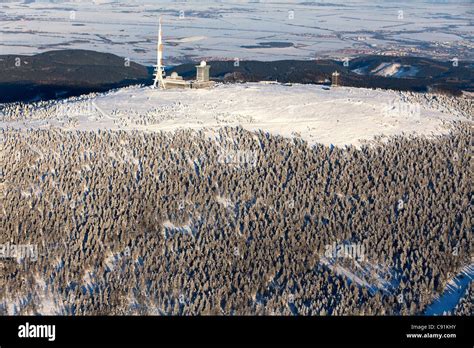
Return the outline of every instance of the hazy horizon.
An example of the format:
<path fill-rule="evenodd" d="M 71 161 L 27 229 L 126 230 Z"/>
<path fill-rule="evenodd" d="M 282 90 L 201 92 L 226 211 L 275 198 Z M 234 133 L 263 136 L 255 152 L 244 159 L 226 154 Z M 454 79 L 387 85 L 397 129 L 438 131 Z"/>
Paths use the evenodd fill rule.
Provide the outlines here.
<path fill-rule="evenodd" d="M 31 54 L 60 49 L 86 49 L 113 53 L 147 65 L 153 64 L 155 59 L 158 16 L 163 16 L 165 51 L 165 64 L 170 65 L 204 59 L 216 59 L 263 60 L 333 58 L 342 59 L 367 54 L 412 55 L 448 60 L 456 57 L 460 60 L 473 60 L 473 18 L 472 1 L 419 1 L 415 2 L 359 1 L 293 1 L 285 3 L 269 1 L 215 1 L 199 2 L 195 1 L 175 2 L 171 0 L 157 2 L 145 1 L 39 1 L 26 3 L 2 0 L 0 17 L 0 54 Z"/>

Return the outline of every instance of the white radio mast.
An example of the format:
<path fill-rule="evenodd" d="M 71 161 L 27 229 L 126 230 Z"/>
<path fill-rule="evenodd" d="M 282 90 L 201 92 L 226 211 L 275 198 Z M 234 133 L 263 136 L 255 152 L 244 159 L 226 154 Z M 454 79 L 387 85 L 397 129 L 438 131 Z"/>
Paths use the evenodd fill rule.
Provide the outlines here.
<path fill-rule="evenodd" d="M 165 89 L 165 84 L 163 78 L 163 77 L 165 73 L 164 68 L 162 63 L 163 57 L 163 52 L 162 33 L 161 16 L 159 19 L 158 47 L 157 45 L 157 64 L 155 67 L 155 71 L 154 75 L 155 77 L 154 81 L 153 88 L 157 88 L 158 87 L 161 89 Z"/>

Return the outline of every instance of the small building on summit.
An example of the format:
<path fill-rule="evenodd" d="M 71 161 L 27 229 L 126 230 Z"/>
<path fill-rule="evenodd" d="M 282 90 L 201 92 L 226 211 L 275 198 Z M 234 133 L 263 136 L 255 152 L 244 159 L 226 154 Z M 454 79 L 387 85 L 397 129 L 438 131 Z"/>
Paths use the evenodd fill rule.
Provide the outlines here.
<path fill-rule="evenodd" d="M 164 86 L 163 85 L 163 89 L 172 88 L 182 88 L 182 89 L 186 88 L 190 88 L 190 81 L 185 81 L 182 76 L 179 76 L 177 72 L 172 72 L 170 76 L 166 76 L 166 77 L 163 82 Z"/>
<path fill-rule="evenodd" d="M 209 65 L 204 61 L 203 61 L 199 64 L 201 65 L 196 66 L 196 80 L 192 81 L 191 80 L 192 84 L 191 88 L 204 88 L 211 87 L 214 85 L 214 81 L 210 81 L 210 70 L 211 66 Z"/>
<path fill-rule="evenodd" d="M 173 88 L 178 88 L 182 89 L 191 88 L 189 89 L 207 88 L 212 87 L 215 83 L 212 81 L 210 81 L 210 66 L 203 60 L 200 65 L 196 66 L 196 80 L 184 80 L 182 76 L 179 76 L 177 72 L 172 72 L 171 75 L 166 77 L 163 82 L 164 86 L 164 89 Z"/>
<path fill-rule="evenodd" d="M 340 74 L 338 71 L 336 71 L 332 73 L 332 77 L 331 82 L 332 87 L 336 87 L 340 86 L 339 78 Z"/>
<path fill-rule="evenodd" d="M 170 76 L 166 76 L 166 72 L 162 63 L 163 55 L 163 47 L 161 19 L 160 17 L 159 26 L 159 31 L 157 53 L 158 51 L 157 64 L 155 67 L 155 78 L 153 88 L 166 89 L 171 88 L 185 89 L 189 88 L 193 89 L 202 88 L 208 88 L 214 86 L 215 82 L 210 81 L 210 70 L 211 66 L 204 61 L 201 62 L 200 65 L 196 66 L 196 80 L 184 80 L 182 76 L 179 76 L 177 72 L 172 72 Z"/>
<path fill-rule="evenodd" d="M 210 66 L 204 61 L 203 61 L 199 64 L 201 65 L 196 66 L 197 72 L 196 79 L 197 81 L 208 82 L 210 79 Z"/>

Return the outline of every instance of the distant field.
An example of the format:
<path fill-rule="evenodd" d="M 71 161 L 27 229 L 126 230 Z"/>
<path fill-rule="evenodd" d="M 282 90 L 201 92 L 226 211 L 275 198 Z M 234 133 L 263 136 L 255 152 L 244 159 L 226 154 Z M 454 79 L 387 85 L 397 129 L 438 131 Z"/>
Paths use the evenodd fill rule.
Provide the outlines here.
<path fill-rule="evenodd" d="M 460 60 L 474 60 L 473 45 L 472 2 L 466 1 L 438 2 L 428 1 L 374 2 L 366 0 L 325 2 L 231 1 L 224 2 L 210 1 L 176 2 L 172 0 L 154 1 L 145 1 L 103 3 L 99 1 L 40 3 L 0 2 L 0 52 L 7 54 L 33 54 L 56 49 L 87 49 L 113 53 L 147 65 L 154 63 L 158 16 L 164 16 L 165 63 L 171 65 L 204 59 L 213 60 L 235 59 L 246 60 L 268 60 L 326 58 L 343 58 L 366 54 L 405 53 L 410 55 L 425 56 L 447 61 L 456 57 Z"/>

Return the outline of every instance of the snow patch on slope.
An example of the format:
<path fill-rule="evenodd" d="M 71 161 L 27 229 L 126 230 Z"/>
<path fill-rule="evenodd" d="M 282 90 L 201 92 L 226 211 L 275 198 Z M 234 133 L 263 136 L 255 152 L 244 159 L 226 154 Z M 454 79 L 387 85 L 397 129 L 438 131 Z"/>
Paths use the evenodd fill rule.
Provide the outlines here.
<path fill-rule="evenodd" d="M 388 77 L 403 78 L 416 76 L 419 70 L 418 68 L 412 66 L 406 65 L 401 65 L 400 63 L 384 62 L 379 65 L 371 71 L 371 74 L 379 76 Z M 363 70 L 357 68 L 354 72 L 359 74 L 363 73 Z"/>
<path fill-rule="evenodd" d="M 348 260 L 342 260 L 334 258 L 320 257 L 320 263 L 330 269 L 337 274 L 347 278 L 351 282 L 355 283 L 360 286 L 365 287 L 373 294 L 379 291 L 390 293 L 398 286 L 396 281 L 394 281 L 391 270 L 387 267 L 366 261 L 358 261 L 354 259 Z"/>
<path fill-rule="evenodd" d="M 455 277 L 449 280 L 441 296 L 437 296 L 434 302 L 430 305 L 429 305 L 425 311 L 425 315 L 442 315 L 450 312 L 454 310 L 454 309 L 461 299 L 470 283 L 474 278 L 474 264 L 470 264 L 462 269 Z"/>
<path fill-rule="evenodd" d="M 163 224 L 163 228 L 162 233 L 163 234 L 165 238 L 167 238 L 177 233 L 188 234 L 193 235 L 193 231 L 191 225 L 192 222 L 190 218 L 187 224 L 180 225 L 178 226 L 169 221 L 165 221 Z"/>
<path fill-rule="evenodd" d="M 17 297 L 13 297 L 8 294 L 4 297 L 4 302 L 0 303 L 0 307 L 5 310 L 7 315 L 64 315 L 66 312 L 64 306 L 53 292 L 51 287 L 47 285 L 45 280 L 39 275 L 34 275 L 35 283 L 34 289 L 30 292 Z M 30 309 L 26 310 L 24 309 L 34 303 L 34 311 Z"/>

